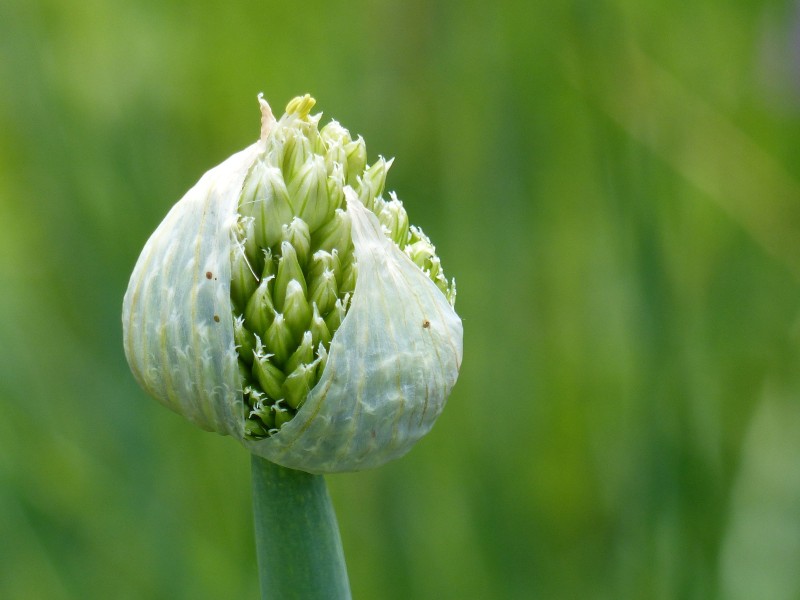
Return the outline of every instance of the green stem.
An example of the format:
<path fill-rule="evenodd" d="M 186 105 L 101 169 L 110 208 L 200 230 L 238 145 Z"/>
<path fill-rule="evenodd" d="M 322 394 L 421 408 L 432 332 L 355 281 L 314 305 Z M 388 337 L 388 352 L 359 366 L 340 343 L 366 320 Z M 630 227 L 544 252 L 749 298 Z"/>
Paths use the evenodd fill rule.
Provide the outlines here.
<path fill-rule="evenodd" d="M 337 600 L 351 598 L 343 551 L 336 518 L 323 476 L 285 468 L 253 455 L 252 460 L 253 498 L 255 521 L 255 532 L 259 574 L 263 599 L 314 599 Z"/>

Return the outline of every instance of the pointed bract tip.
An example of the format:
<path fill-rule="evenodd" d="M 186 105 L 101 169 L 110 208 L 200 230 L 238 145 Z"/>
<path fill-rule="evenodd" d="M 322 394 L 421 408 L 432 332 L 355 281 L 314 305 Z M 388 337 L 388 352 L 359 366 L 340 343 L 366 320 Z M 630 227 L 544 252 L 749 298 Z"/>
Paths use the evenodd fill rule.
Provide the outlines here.
<path fill-rule="evenodd" d="M 276 122 L 276 120 L 268 103 L 264 98 L 263 92 L 258 94 L 258 100 L 261 112 L 261 129 L 260 138 L 262 141 L 266 139 L 270 131 Z"/>

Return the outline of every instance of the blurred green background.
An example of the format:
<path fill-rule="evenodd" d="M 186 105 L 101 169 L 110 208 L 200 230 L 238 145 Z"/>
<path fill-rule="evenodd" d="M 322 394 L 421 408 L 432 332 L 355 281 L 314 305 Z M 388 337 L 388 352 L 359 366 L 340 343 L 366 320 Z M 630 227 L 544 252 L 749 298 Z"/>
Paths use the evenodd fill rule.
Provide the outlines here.
<path fill-rule="evenodd" d="M 355 597 L 363 599 L 564 598 L 800 598 L 800 549 L 800 11 L 789 1 L 568 0 L 563 2 L 366 1 L 293 3 L 136 0 L 2 0 L 0 12 L 0 598 L 257 598 L 248 457 L 233 440 L 201 432 L 144 395 L 128 371 L 121 345 L 120 309 L 129 274 L 146 239 L 172 204 L 208 169 L 256 139 L 260 124 L 255 94 L 263 90 L 277 112 L 295 94 L 312 92 L 320 110 L 366 138 L 370 157 L 397 156 L 388 182 L 435 243 L 449 276 L 456 276 L 466 336 L 462 375 L 436 428 L 405 458 L 375 471 L 330 477 Z"/>

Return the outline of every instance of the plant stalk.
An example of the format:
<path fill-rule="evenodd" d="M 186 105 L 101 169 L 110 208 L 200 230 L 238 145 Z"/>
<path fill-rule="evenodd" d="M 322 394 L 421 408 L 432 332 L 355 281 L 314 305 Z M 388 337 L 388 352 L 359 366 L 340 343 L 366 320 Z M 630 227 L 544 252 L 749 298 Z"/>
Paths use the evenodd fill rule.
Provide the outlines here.
<path fill-rule="evenodd" d="M 336 518 L 323 476 L 285 468 L 252 454 L 253 504 L 254 508 L 257 557 L 262 599 L 342 600 L 351 598 L 343 551 Z"/>

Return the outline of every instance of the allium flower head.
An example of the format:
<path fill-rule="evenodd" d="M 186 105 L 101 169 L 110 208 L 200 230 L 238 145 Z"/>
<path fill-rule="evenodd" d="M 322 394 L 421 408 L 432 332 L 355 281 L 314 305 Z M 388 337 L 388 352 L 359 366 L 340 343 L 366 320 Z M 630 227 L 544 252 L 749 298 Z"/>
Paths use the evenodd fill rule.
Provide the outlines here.
<path fill-rule="evenodd" d="M 368 166 L 365 142 L 333 120 L 320 129 L 320 115 L 310 114 L 315 102 L 309 95 L 293 99 L 278 122 L 262 98 L 262 139 L 210 171 L 176 204 L 147 243 L 134 270 L 123 305 L 123 326 L 126 355 L 135 377 L 149 393 L 202 428 L 237 437 L 251 451 L 284 466 L 314 472 L 356 470 L 376 466 L 405 453 L 434 424 L 457 377 L 462 355 L 462 326 L 454 310 L 455 284 L 446 278 L 432 242 L 418 227 L 412 226 L 401 201 L 384 187 L 392 161 L 380 158 Z"/>

